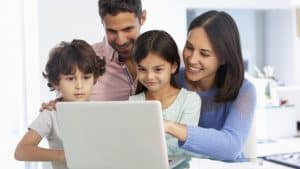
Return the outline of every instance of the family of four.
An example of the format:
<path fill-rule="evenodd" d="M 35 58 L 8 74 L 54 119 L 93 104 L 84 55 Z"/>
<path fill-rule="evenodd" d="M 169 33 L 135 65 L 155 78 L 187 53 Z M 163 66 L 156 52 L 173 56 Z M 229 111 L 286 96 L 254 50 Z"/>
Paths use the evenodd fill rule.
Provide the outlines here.
<path fill-rule="evenodd" d="M 243 60 L 238 29 L 232 17 L 223 11 L 208 11 L 195 18 L 188 27 L 187 39 L 182 52 L 184 66 L 180 67 L 180 53 L 174 40 L 167 32 L 160 30 L 153 30 L 145 32 L 140 35 L 140 30 L 146 19 L 146 11 L 142 9 L 141 0 L 124 1 L 120 0 L 98 0 L 99 12 L 106 35 L 102 41 L 91 46 L 82 40 L 74 40 L 70 42 L 63 42 L 52 49 L 43 75 L 48 81 L 49 88 L 60 93 L 60 97 L 55 101 L 86 101 L 91 100 L 100 101 L 123 100 L 159 100 L 162 106 L 168 151 L 169 155 L 200 156 L 226 161 L 240 161 L 245 159 L 244 153 L 245 143 L 250 130 L 256 102 L 255 88 L 244 76 Z M 16 147 L 15 156 L 16 160 L 31 161 L 53 161 L 53 168 L 66 168 L 65 158 L 55 110 L 52 109 L 55 103 L 43 104 L 44 111 L 30 124 L 29 129 Z M 44 137 L 48 140 L 50 149 L 37 146 Z"/>

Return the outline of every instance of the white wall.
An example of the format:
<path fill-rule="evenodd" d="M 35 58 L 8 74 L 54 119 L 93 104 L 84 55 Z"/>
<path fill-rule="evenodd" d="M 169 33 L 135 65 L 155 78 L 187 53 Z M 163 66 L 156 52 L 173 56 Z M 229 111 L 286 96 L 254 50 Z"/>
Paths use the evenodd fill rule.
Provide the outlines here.
<path fill-rule="evenodd" d="M 38 2 L 38 28 L 39 46 L 40 66 L 41 73 L 44 69 L 45 65 L 48 58 L 48 54 L 51 49 L 55 45 L 62 41 L 69 41 L 74 38 L 78 38 L 83 39 L 90 43 L 94 43 L 101 40 L 104 34 L 98 13 L 97 0 L 73 1 L 75 0 L 43 0 Z M 49 91 L 49 89 L 46 84 L 46 80 L 43 78 L 40 72 L 41 82 L 41 101 L 47 101 L 55 97 L 55 93 Z"/>
<path fill-rule="evenodd" d="M 266 44 L 265 48 L 266 52 L 265 59 L 265 63 L 269 64 L 274 66 L 275 72 L 275 76 L 280 78 L 283 82 L 287 84 L 287 85 L 296 83 L 296 79 L 295 70 L 296 65 L 294 65 L 295 61 L 294 44 L 294 35 L 295 27 L 293 27 L 295 20 L 293 20 L 293 10 L 286 10 L 280 11 L 276 10 L 272 10 L 267 13 L 266 18 L 266 27 L 265 36 Z"/>
<path fill-rule="evenodd" d="M 300 73 L 300 65 L 299 67 L 300 63 L 300 32 L 298 35 L 297 30 L 297 26 L 299 30 L 300 26 L 300 16 L 298 16 L 299 18 L 296 17 L 296 9 L 293 10 L 295 11 L 292 18 L 293 20 L 297 20 L 298 18 L 298 23 L 296 22 L 291 26 L 295 27 L 295 29 L 294 34 L 293 32 L 295 38 L 294 39 L 294 48 L 295 64 L 294 62 L 295 70 L 295 76 L 299 77 Z M 300 85 L 300 78 L 296 78 L 294 82 L 300 86 L 299 83 Z M 298 8 L 300 8 L 300 1 L 297 3 L 299 3 Z"/>

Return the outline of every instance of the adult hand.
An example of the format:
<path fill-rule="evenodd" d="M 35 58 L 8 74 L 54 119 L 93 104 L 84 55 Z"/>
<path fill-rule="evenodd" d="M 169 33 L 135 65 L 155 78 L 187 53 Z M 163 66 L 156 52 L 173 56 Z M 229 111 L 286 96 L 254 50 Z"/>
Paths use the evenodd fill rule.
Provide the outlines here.
<path fill-rule="evenodd" d="M 41 107 L 39 111 L 42 112 L 45 110 L 53 111 L 56 110 L 56 107 L 55 107 L 57 100 L 52 100 L 47 103 L 42 103 Z"/>
<path fill-rule="evenodd" d="M 164 129 L 166 133 L 169 133 L 170 123 L 170 121 L 168 120 L 164 120 Z"/>
<path fill-rule="evenodd" d="M 185 141 L 187 137 L 187 127 L 186 125 L 177 123 L 172 121 L 166 120 L 164 120 L 164 126 L 165 132 L 175 137 L 179 140 L 181 141 Z"/>

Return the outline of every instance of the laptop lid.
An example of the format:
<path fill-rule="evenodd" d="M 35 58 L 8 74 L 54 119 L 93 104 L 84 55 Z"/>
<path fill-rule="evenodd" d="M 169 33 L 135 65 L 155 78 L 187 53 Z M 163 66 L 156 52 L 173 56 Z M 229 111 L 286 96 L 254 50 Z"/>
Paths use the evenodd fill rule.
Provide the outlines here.
<path fill-rule="evenodd" d="M 59 124 L 61 130 L 64 148 L 66 156 L 67 164 L 70 169 L 131 169 L 165 169 L 169 168 L 167 152 L 164 133 L 162 115 L 160 102 L 156 101 L 112 101 L 108 102 L 61 102 L 56 105 Z"/>

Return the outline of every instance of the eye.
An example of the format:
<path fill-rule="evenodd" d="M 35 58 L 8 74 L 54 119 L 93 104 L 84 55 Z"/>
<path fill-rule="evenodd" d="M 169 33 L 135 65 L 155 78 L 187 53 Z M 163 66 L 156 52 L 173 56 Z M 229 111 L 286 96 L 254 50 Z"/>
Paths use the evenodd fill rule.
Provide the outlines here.
<path fill-rule="evenodd" d="M 116 35 L 118 33 L 116 31 L 111 29 L 107 29 L 106 32 L 107 30 L 107 34 L 113 36 L 111 35 Z"/>
<path fill-rule="evenodd" d="M 68 75 L 64 78 L 68 81 L 70 81 L 74 80 L 74 76 L 70 75 Z"/>
<path fill-rule="evenodd" d="M 164 69 L 159 67 L 154 69 L 156 73 L 157 72 L 160 72 Z"/>
<path fill-rule="evenodd" d="M 145 72 L 147 70 L 144 68 L 140 67 L 139 66 L 137 70 L 140 72 Z"/>
<path fill-rule="evenodd" d="M 131 32 L 132 28 L 133 27 L 128 27 L 130 28 L 126 28 L 122 31 L 127 32 Z"/>
<path fill-rule="evenodd" d="M 205 52 L 200 52 L 201 56 L 208 57 L 210 56 L 210 54 Z"/>
<path fill-rule="evenodd" d="M 189 44 L 186 43 L 185 45 L 185 49 L 190 50 L 194 50 L 193 46 Z"/>
<path fill-rule="evenodd" d="M 87 80 L 92 78 L 92 75 L 90 74 L 86 74 L 88 75 L 84 75 L 84 79 Z"/>

